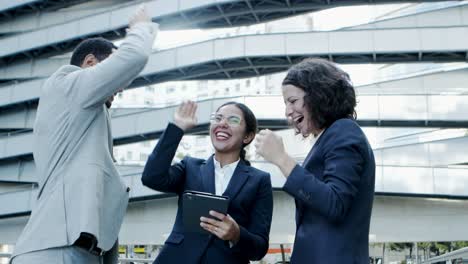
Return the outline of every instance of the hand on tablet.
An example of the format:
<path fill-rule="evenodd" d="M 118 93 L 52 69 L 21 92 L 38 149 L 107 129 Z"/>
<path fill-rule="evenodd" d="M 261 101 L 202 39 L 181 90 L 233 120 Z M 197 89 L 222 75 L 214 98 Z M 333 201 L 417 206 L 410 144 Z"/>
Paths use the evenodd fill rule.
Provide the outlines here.
<path fill-rule="evenodd" d="M 200 226 L 209 232 L 213 234 L 219 238 L 226 241 L 230 241 L 234 244 L 236 244 L 240 237 L 240 230 L 238 225 L 234 219 L 228 214 L 226 215 L 219 213 L 215 211 L 210 211 L 210 215 L 220 220 L 217 220 L 206 217 L 201 217 L 200 220 L 201 221 Z"/>

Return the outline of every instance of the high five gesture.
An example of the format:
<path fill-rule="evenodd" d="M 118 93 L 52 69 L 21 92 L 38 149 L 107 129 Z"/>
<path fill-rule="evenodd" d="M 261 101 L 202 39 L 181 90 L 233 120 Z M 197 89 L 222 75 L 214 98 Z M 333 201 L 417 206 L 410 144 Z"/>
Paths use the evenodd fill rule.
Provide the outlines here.
<path fill-rule="evenodd" d="M 191 101 L 184 101 L 175 112 L 174 115 L 174 124 L 183 130 L 184 132 L 196 126 L 196 125 L 198 121 L 196 114 L 197 109 L 197 105 L 195 102 Z"/>

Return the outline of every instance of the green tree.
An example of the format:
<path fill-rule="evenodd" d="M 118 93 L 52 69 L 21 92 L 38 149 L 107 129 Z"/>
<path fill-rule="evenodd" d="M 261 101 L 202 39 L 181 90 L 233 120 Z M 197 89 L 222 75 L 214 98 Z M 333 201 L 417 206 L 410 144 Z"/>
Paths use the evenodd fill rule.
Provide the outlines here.
<path fill-rule="evenodd" d="M 432 244 L 432 242 L 418 242 L 417 244 L 418 248 L 422 249 L 423 251 L 423 259 L 425 260 L 429 258 L 430 258 L 430 253 L 431 253 L 430 249 Z"/>
<path fill-rule="evenodd" d="M 436 242 L 435 241 L 434 246 L 436 249 L 437 255 L 441 255 L 446 253 L 452 251 L 452 247 L 451 242 Z"/>
<path fill-rule="evenodd" d="M 452 242 L 453 250 L 455 250 L 463 248 L 468 247 L 468 241 L 455 241 L 457 242 Z"/>
<path fill-rule="evenodd" d="M 423 250 L 424 261 L 425 260 L 433 256 L 441 255 L 461 248 L 468 247 L 468 241 L 457 241 L 453 242 L 418 242 L 417 244 L 419 249 Z"/>
<path fill-rule="evenodd" d="M 413 243 L 389 243 L 389 246 L 390 250 L 395 251 L 401 252 L 402 251 L 408 249 L 409 251 L 409 255 L 412 260 L 413 247 Z"/>
<path fill-rule="evenodd" d="M 385 255 L 386 243 L 372 243 L 373 246 L 377 247 L 381 247 L 382 249 L 382 263 L 384 263 L 385 257 Z"/>

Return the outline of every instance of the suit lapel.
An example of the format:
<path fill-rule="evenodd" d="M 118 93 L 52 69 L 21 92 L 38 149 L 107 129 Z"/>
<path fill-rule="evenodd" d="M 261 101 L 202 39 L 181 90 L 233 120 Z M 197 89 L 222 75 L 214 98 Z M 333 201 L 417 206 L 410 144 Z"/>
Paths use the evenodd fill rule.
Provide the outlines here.
<path fill-rule="evenodd" d="M 322 135 L 314 144 L 306 157 L 303 162 L 302 165 L 304 167 L 308 164 L 311 158 L 314 154 L 316 151 L 318 147 L 319 142 L 322 137 Z"/>
<path fill-rule="evenodd" d="M 201 174 L 202 183 L 203 187 L 203 191 L 215 194 L 214 164 L 213 159 L 213 154 L 206 162 L 204 165 L 202 165 L 200 170 Z"/>
<path fill-rule="evenodd" d="M 325 133 L 326 133 L 326 129 L 325 129 L 320 136 L 313 145 L 311 150 L 310 150 L 308 154 L 304 160 L 302 164 L 303 168 L 304 167 L 307 165 L 311 158 L 319 147 L 318 147 L 320 143 L 322 138 L 323 138 Z"/>
<path fill-rule="evenodd" d="M 311 161 L 311 159 L 315 154 L 315 153 L 319 147 L 320 140 L 323 138 L 323 133 L 325 133 L 325 130 L 319 138 L 318 138 L 314 144 L 306 157 L 303 162 L 301 166 L 307 170 L 307 167 Z M 295 198 L 296 210 L 296 225 L 297 227 L 301 224 L 303 216 L 303 212 L 304 208 L 303 204 L 300 200 L 296 199 Z"/>
<path fill-rule="evenodd" d="M 247 180 L 250 174 L 248 167 L 243 160 L 240 160 L 234 172 L 224 193 L 223 192 L 223 196 L 226 196 L 230 198 L 230 200 L 233 200 L 238 193 L 240 191 L 244 184 Z"/>

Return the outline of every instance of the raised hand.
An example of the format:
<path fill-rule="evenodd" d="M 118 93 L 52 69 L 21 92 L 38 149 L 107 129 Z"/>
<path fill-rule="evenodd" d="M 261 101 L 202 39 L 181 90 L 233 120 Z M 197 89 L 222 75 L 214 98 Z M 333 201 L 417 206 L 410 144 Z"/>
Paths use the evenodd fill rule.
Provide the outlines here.
<path fill-rule="evenodd" d="M 261 131 L 257 134 L 255 145 L 256 149 L 256 153 L 261 156 L 267 161 L 277 164 L 279 159 L 281 159 L 281 155 L 284 155 L 285 151 L 283 143 L 282 138 L 271 131 L 267 129 Z"/>
<path fill-rule="evenodd" d="M 174 124 L 180 128 L 184 131 L 186 131 L 189 129 L 193 128 L 197 123 L 197 118 L 196 113 L 197 109 L 197 105 L 195 102 L 191 101 L 184 101 L 178 108 L 175 112 L 174 115 Z"/>
<path fill-rule="evenodd" d="M 256 148 L 256 153 L 261 156 L 266 160 L 278 166 L 285 177 L 288 177 L 293 169 L 296 165 L 295 160 L 286 153 L 283 142 L 282 138 L 271 131 L 267 129 L 260 131 L 256 137 L 256 140 L 254 144 Z"/>
<path fill-rule="evenodd" d="M 138 8 L 132 16 L 129 21 L 129 28 L 131 29 L 135 24 L 145 22 L 152 22 L 151 19 L 151 18 L 148 14 L 146 7 L 147 6 L 142 5 L 138 7 Z"/>

